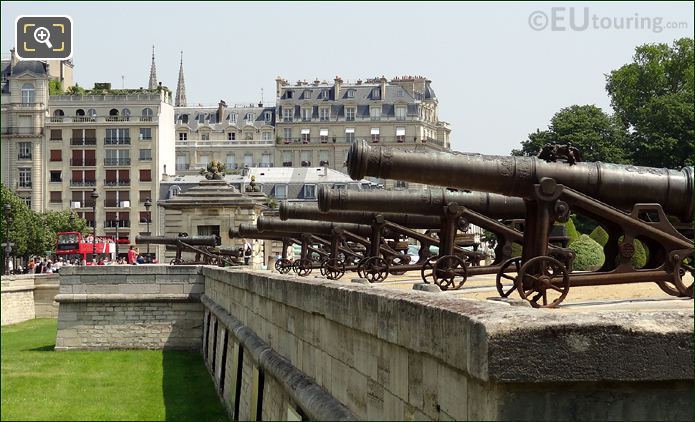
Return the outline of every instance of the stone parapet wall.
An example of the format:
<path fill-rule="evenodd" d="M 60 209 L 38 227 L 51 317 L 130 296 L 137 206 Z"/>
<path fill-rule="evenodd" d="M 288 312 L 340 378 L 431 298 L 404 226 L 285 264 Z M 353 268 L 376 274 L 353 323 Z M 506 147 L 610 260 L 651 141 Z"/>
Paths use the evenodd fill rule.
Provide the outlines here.
<path fill-rule="evenodd" d="M 58 306 L 54 299 L 58 292 L 58 284 L 59 276 L 51 274 L 40 275 L 28 274 L 21 275 L 2 276 L 1 289 L 1 305 L 2 325 L 12 324 L 35 318 L 41 318 L 56 317 L 58 312 Z"/>
<path fill-rule="evenodd" d="M 152 349 L 199 349 L 202 330 L 202 306 L 199 299 L 203 291 L 203 280 L 198 267 L 190 266 L 146 265 L 148 266 L 73 267 L 66 271 L 61 270 L 60 292 L 56 299 L 60 304 L 56 350 L 81 349 L 147 348 Z"/>

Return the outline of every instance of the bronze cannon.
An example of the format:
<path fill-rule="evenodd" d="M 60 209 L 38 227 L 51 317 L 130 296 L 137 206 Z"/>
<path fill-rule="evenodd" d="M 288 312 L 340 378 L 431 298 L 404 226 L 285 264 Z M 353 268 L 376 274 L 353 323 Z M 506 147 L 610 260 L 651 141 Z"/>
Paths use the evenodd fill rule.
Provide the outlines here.
<path fill-rule="evenodd" d="M 501 288 L 503 297 L 515 290 L 534 307 L 555 307 L 565 299 L 571 286 L 588 286 L 645 282 L 653 282 L 670 295 L 693 297 L 692 281 L 685 278 L 693 276 L 693 242 L 674 227 L 668 216 L 676 217 L 683 223 L 691 222 L 693 211 L 693 168 L 673 170 L 602 163 L 583 163 L 547 162 L 536 157 L 506 157 L 466 154 L 419 154 L 372 147 L 363 142 L 353 144 L 348 156 L 349 175 L 355 179 L 371 176 L 494 193 L 522 198 L 526 205 L 526 214 L 522 256 L 506 262 L 503 266 L 517 268 L 517 275 L 511 279 L 512 285 Z M 599 271 L 572 273 L 570 268 L 574 255 L 570 249 L 548 247 L 550 229 L 555 221 L 568 221 L 571 212 L 586 216 L 601 225 L 610 235 L 604 251 L 609 258 Z M 632 266 L 631 259 L 635 252 L 634 239 L 639 239 L 650 250 L 650 258 L 645 268 L 637 269 Z M 451 257 L 450 264 L 443 263 L 439 271 L 456 277 L 459 264 Z M 498 285 L 506 274 L 499 272 Z"/>
<path fill-rule="evenodd" d="M 210 265 L 224 265 L 225 262 L 229 264 L 235 264 L 228 258 L 230 254 L 214 249 L 221 244 L 221 239 L 217 236 L 213 235 L 207 236 L 158 236 L 136 235 L 136 243 L 141 244 L 151 244 L 172 246 L 176 248 L 176 257 L 169 263 L 172 265 L 197 265 L 201 264 Z M 182 252 L 196 253 L 194 261 L 186 261 L 181 258 Z"/>

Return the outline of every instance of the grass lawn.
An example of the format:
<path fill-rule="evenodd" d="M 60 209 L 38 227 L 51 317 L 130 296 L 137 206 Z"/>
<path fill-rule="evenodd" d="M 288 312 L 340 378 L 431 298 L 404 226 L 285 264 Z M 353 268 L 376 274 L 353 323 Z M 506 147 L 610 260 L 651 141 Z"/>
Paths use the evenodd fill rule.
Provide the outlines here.
<path fill-rule="evenodd" d="M 57 323 L 55 319 L 37 319 L 1 328 L 1 420 L 144 420 L 189 421 L 229 421 L 227 416 L 214 390 L 214 386 L 199 354 L 192 352 L 142 350 L 122 351 L 54 351 Z"/>

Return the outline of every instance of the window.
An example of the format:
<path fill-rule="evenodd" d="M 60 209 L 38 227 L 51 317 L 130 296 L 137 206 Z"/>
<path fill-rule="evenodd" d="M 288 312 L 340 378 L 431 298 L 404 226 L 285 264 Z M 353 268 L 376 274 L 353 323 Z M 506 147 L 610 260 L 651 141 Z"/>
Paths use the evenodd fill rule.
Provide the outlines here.
<path fill-rule="evenodd" d="M 150 149 L 140 149 L 139 152 L 139 159 L 142 161 L 151 161 L 152 159 L 152 150 Z"/>
<path fill-rule="evenodd" d="M 404 143 L 405 141 L 405 128 L 398 128 L 397 126 L 396 131 L 396 141 L 399 143 Z"/>
<path fill-rule="evenodd" d="M 323 143 L 327 143 L 328 141 L 328 129 L 320 129 L 320 142 Z"/>
<path fill-rule="evenodd" d="M 50 134 L 50 140 L 55 141 L 62 140 L 62 130 L 58 129 L 51 129 Z"/>
<path fill-rule="evenodd" d="M 261 139 L 265 141 L 271 141 L 272 139 L 272 132 L 270 131 L 263 131 L 261 135 Z"/>
<path fill-rule="evenodd" d="M 331 99 L 330 98 L 329 91 L 328 89 L 324 89 L 321 92 L 321 96 L 319 97 L 325 100 Z"/>
<path fill-rule="evenodd" d="M 293 91 L 291 90 L 287 90 L 286 93 L 286 98 L 288 99 L 292 99 L 293 97 Z"/>
<path fill-rule="evenodd" d="M 244 131 L 243 134 L 243 139 L 246 140 L 253 140 L 253 131 Z"/>
<path fill-rule="evenodd" d="M 381 106 L 373 106 L 375 107 L 370 107 L 370 116 L 371 120 L 380 120 L 381 116 L 381 112 L 382 110 Z"/>
<path fill-rule="evenodd" d="M 130 165 L 129 150 L 125 149 L 121 150 L 115 149 L 106 149 L 105 152 L 105 165 Z"/>
<path fill-rule="evenodd" d="M 292 122 L 293 120 L 293 108 L 285 107 L 283 107 L 282 110 L 283 122 Z"/>
<path fill-rule="evenodd" d="M 122 111 L 122 116 L 124 116 L 124 119 L 122 120 L 129 121 L 129 117 L 131 114 L 130 110 L 126 108 L 125 107 Z"/>
<path fill-rule="evenodd" d="M 292 165 L 292 151 L 284 151 L 282 152 L 282 156 L 283 166 L 286 167 L 291 167 Z"/>
<path fill-rule="evenodd" d="M 306 122 L 311 121 L 312 112 L 312 108 L 310 107 L 308 108 L 303 108 L 301 109 L 302 121 Z"/>
<path fill-rule="evenodd" d="M 247 125 L 252 125 L 255 119 L 255 114 L 250 112 L 245 114 L 245 119 Z"/>
<path fill-rule="evenodd" d="M 179 140 L 184 140 L 182 141 L 188 140 L 188 133 L 184 132 L 179 132 Z"/>
<path fill-rule="evenodd" d="M 303 99 L 311 99 L 311 93 L 312 95 L 311 90 L 306 89 L 308 90 L 304 90 L 303 95 Z"/>
<path fill-rule="evenodd" d="M 406 107 L 402 106 L 396 106 L 395 111 L 397 121 L 398 120 L 405 120 L 406 118 Z"/>
<path fill-rule="evenodd" d="M 396 94 L 398 98 L 399 97 L 403 97 L 404 93 L 402 89 L 398 89 Z"/>
<path fill-rule="evenodd" d="M 151 211 L 140 211 L 139 214 L 140 220 L 138 220 L 142 223 L 152 222 L 151 217 Z"/>
<path fill-rule="evenodd" d="M 306 184 L 308 185 L 304 185 L 304 198 L 307 199 L 316 199 L 316 185 L 312 184 Z"/>
<path fill-rule="evenodd" d="M 20 195 L 20 199 L 27 205 L 27 207 L 31 208 L 31 203 L 32 205 L 31 198 L 29 197 L 21 197 Z"/>
<path fill-rule="evenodd" d="M 21 88 L 21 104 L 31 104 L 35 103 L 35 92 L 34 85 L 30 83 L 24 83 Z"/>
<path fill-rule="evenodd" d="M 146 181 L 144 182 L 152 181 L 151 172 L 151 170 L 149 169 L 143 169 L 139 170 L 139 177 L 140 181 Z"/>
<path fill-rule="evenodd" d="M 249 153 L 246 153 L 244 156 L 244 166 L 247 167 L 253 167 L 253 155 Z"/>
<path fill-rule="evenodd" d="M 380 88 L 373 88 L 372 91 L 371 95 L 372 99 L 379 99 L 380 97 Z"/>
<path fill-rule="evenodd" d="M 53 203 L 62 203 L 62 191 L 51 191 L 50 194 L 50 202 Z"/>
<path fill-rule="evenodd" d="M 142 140 L 151 140 L 152 138 L 152 129 L 150 128 L 140 128 L 139 131 L 139 139 Z"/>
<path fill-rule="evenodd" d="M 345 131 L 346 142 L 349 143 L 353 143 L 355 140 L 355 129 L 353 128 L 346 128 Z"/>
<path fill-rule="evenodd" d="M 236 158 L 235 154 L 227 154 L 226 159 L 226 168 L 231 170 L 237 168 L 236 162 Z"/>
<path fill-rule="evenodd" d="M 105 134 L 106 132 L 105 143 L 107 145 L 115 145 L 130 144 L 129 128 L 107 128 Z"/>
<path fill-rule="evenodd" d="M 304 144 L 310 143 L 310 129 L 306 128 L 302 129 L 301 130 L 301 139 Z"/>
<path fill-rule="evenodd" d="M 396 180 L 394 185 L 396 189 L 407 189 L 408 187 L 408 182 L 400 180 Z"/>
<path fill-rule="evenodd" d="M 23 134 L 33 134 L 35 130 L 33 122 L 32 116 L 28 115 L 22 115 L 18 117 L 19 122 L 18 133 Z"/>
<path fill-rule="evenodd" d="M 283 128 L 283 134 L 284 140 L 286 144 L 291 142 L 292 138 L 292 129 L 290 128 Z"/>
<path fill-rule="evenodd" d="M 50 182 L 54 182 L 52 183 L 58 182 L 62 182 L 62 172 L 58 170 L 59 171 L 50 171 Z"/>
<path fill-rule="evenodd" d="M 25 187 L 23 188 L 31 187 L 32 185 L 31 172 L 31 168 L 19 168 L 19 187 Z"/>
<path fill-rule="evenodd" d="M 201 140 L 209 140 L 210 138 L 210 134 L 208 133 L 201 133 Z"/>
<path fill-rule="evenodd" d="M 330 108 L 326 107 L 321 107 L 319 111 L 320 122 L 321 121 L 328 121 L 330 118 Z"/>
<path fill-rule="evenodd" d="M 270 124 L 272 121 L 272 112 L 268 111 L 264 112 L 264 121 L 266 124 Z"/>
<path fill-rule="evenodd" d="M 176 158 L 176 169 L 177 171 L 188 170 L 189 168 L 188 160 L 188 156 L 186 155 L 177 155 Z"/>
<path fill-rule="evenodd" d="M 347 91 L 347 98 L 354 98 L 355 94 L 355 90 L 354 89 L 350 89 L 348 90 Z"/>
<path fill-rule="evenodd" d="M 300 152 L 300 156 L 301 166 L 304 167 L 310 167 L 311 165 L 311 151 L 302 151 Z"/>
<path fill-rule="evenodd" d="M 220 236 L 220 226 L 218 225 L 198 225 L 197 228 L 198 233 L 196 234 L 199 236 Z"/>
<path fill-rule="evenodd" d="M 261 156 L 261 167 L 271 167 L 272 165 L 271 153 L 263 153 Z"/>
<path fill-rule="evenodd" d="M 235 140 L 236 138 L 236 133 L 234 132 L 228 132 L 227 135 L 227 139 L 230 140 Z"/>
<path fill-rule="evenodd" d="M 237 113 L 235 112 L 231 113 L 229 115 L 230 124 L 236 124 L 237 120 Z"/>
<path fill-rule="evenodd" d="M 370 132 L 371 134 L 371 138 L 373 143 L 378 143 L 380 139 L 380 129 L 378 128 L 372 128 Z"/>
<path fill-rule="evenodd" d="M 62 150 L 51 150 L 50 153 L 50 161 L 62 161 Z"/>
<path fill-rule="evenodd" d="M 345 109 L 346 117 L 346 121 L 355 121 L 356 112 L 356 108 L 354 107 L 346 107 Z"/>
<path fill-rule="evenodd" d="M 199 163 L 205 166 L 209 163 L 209 155 L 205 154 L 199 156 Z"/>
<path fill-rule="evenodd" d="M 93 120 L 94 122 L 94 118 L 95 120 L 97 114 L 95 109 L 88 109 L 87 114 L 92 122 Z"/>
<path fill-rule="evenodd" d="M 32 143 L 30 142 L 19 142 L 18 145 L 18 159 L 31 159 L 32 157 L 31 151 L 32 147 Z"/>
<path fill-rule="evenodd" d="M 150 190 L 140 190 L 139 193 L 139 203 L 144 204 L 147 198 L 152 198 Z"/>
<path fill-rule="evenodd" d="M 319 153 L 319 165 L 322 166 L 327 166 L 330 164 L 329 161 L 329 151 L 325 150 L 320 150 Z"/>
<path fill-rule="evenodd" d="M 279 199 L 283 199 L 287 198 L 287 185 L 285 184 L 279 184 L 274 186 L 274 196 Z"/>
<path fill-rule="evenodd" d="M 152 109 L 148 108 L 145 108 L 142 110 L 142 114 L 141 121 L 152 121 L 153 113 Z"/>

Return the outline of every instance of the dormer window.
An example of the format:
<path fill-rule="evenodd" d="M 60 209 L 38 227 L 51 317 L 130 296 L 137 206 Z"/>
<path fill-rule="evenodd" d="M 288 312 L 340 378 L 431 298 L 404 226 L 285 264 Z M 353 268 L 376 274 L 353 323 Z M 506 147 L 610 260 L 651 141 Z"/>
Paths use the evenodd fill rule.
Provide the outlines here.
<path fill-rule="evenodd" d="M 293 97 L 293 91 L 291 90 L 287 90 L 286 93 L 286 98 L 288 99 L 292 99 Z"/>
<path fill-rule="evenodd" d="M 303 96 L 304 99 L 311 99 L 311 90 L 308 90 L 308 89 L 304 91 Z"/>
<path fill-rule="evenodd" d="M 256 114 L 248 112 L 250 113 L 246 113 L 245 118 L 246 123 L 249 124 L 253 124 L 254 119 Z"/>
<path fill-rule="evenodd" d="M 379 99 L 380 97 L 380 89 L 378 88 L 374 88 L 372 91 L 372 99 Z"/>
<path fill-rule="evenodd" d="M 349 89 L 346 94 L 347 96 L 347 98 L 354 98 L 355 94 L 355 90 L 353 89 Z"/>
<path fill-rule="evenodd" d="M 229 118 L 230 123 L 235 124 L 237 121 L 237 113 L 230 113 L 228 118 Z"/>
<path fill-rule="evenodd" d="M 323 89 L 321 92 L 321 98 L 325 100 L 328 100 L 329 98 L 329 90 L 327 89 Z"/>
<path fill-rule="evenodd" d="M 268 111 L 264 112 L 264 119 L 265 123 L 271 123 L 272 121 L 272 112 Z"/>

